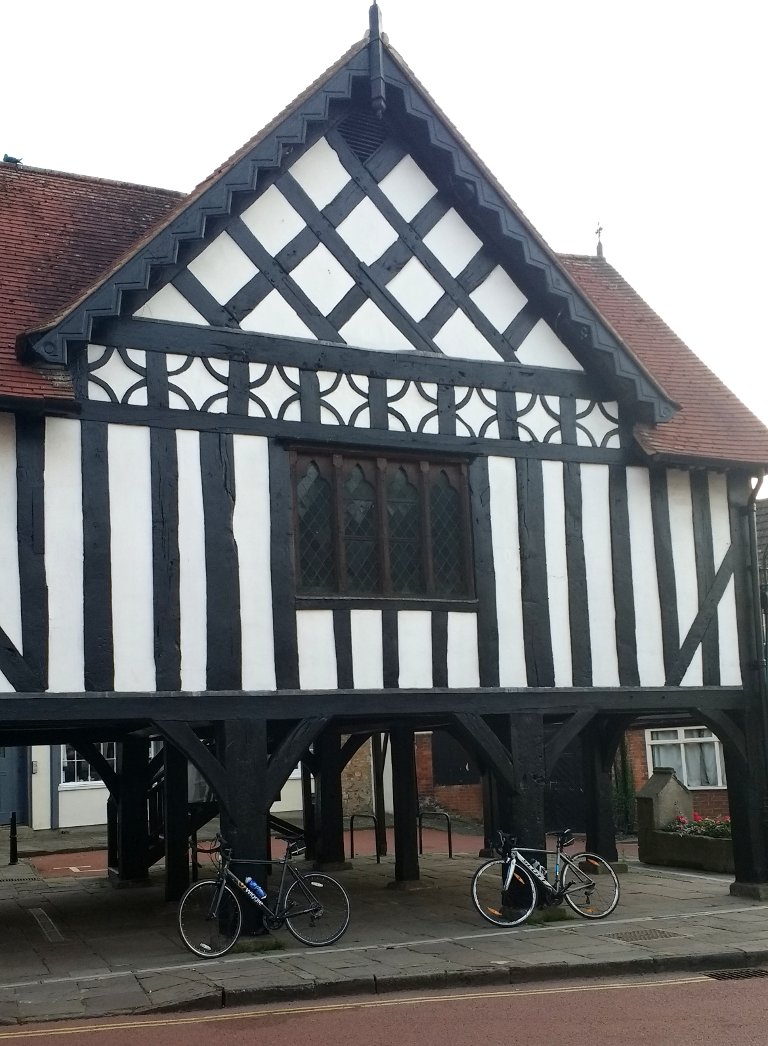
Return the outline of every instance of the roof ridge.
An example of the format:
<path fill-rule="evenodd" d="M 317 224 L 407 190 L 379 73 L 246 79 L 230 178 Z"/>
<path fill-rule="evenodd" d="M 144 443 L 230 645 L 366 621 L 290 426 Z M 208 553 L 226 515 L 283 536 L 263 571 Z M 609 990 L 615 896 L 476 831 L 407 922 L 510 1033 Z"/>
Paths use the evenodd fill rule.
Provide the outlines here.
<path fill-rule="evenodd" d="M 77 173 L 37 167 L 24 164 L 11 164 L 0 160 L 0 171 L 12 171 L 20 175 L 32 174 L 49 176 L 66 179 L 126 188 L 138 189 L 177 197 L 183 199 L 188 194 L 180 191 L 146 184 Z"/>

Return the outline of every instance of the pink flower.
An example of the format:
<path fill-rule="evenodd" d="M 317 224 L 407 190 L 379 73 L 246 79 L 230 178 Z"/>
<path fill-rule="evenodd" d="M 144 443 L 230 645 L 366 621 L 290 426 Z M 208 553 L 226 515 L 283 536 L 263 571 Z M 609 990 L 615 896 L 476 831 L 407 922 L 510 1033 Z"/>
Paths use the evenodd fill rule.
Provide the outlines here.
<path fill-rule="evenodd" d="M 702 816 L 698 812 L 694 812 L 692 816 L 694 822 L 700 822 L 703 820 Z"/>

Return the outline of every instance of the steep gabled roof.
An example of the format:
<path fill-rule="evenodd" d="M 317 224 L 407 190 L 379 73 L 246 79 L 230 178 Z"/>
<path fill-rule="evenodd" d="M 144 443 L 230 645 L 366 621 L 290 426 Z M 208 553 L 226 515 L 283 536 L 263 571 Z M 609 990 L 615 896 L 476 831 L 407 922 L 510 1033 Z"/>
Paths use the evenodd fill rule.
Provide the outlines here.
<path fill-rule="evenodd" d="M 333 118 L 337 104 L 370 106 L 372 75 L 375 59 L 387 92 L 386 122 L 418 151 L 437 187 L 456 202 L 457 210 L 469 209 L 524 281 L 522 289 L 535 302 L 542 316 L 557 324 L 560 339 L 577 347 L 577 358 L 588 358 L 592 374 L 612 386 L 618 399 L 632 403 L 637 413 L 655 422 L 671 416 L 675 406 L 655 379 L 606 325 L 581 294 L 545 243 L 461 139 L 399 57 L 381 40 L 356 45 L 276 120 L 251 141 L 188 198 L 168 222 L 71 308 L 28 336 L 27 346 L 48 363 L 64 363 L 69 342 L 82 343 L 90 338 L 94 321 L 119 314 L 124 294 L 145 289 L 162 268 L 175 266 L 181 244 L 202 240 L 209 221 L 230 215 L 243 194 L 253 196 L 264 172 L 276 169 L 296 147 L 305 148 L 312 129 Z"/>
<path fill-rule="evenodd" d="M 397 53 L 380 40 L 377 58 L 370 43 L 363 41 L 354 46 L 277 117 L 186 197 L 145 187 L 0 166 L 0 174 L 17 193 L 27 192 L 30 201 L 14 200 L 11 223 L 0 222 L 1 259 L 15 256 L 10 292 L 0 296 L 0 396 L 51 399 L 71 395 L 65 371 L 41 371 L 19 364 L 10 352 L 11 337 L 29 331 L 25 341 L 44 361 L 64 363 L 67 342 L 88 339 L 94 320 L 119 313 L 123 292 L 148 288 L 153 272 L 174 264 L 181 244 L 203 238 L 209 220 L 229 214 L 239 194 L 253 194 L 262 171 L 277 167 L 296 145 L 304 146 L 310 127 L 328 118 L 335 102 L 369 97 L 375 66 L 387 93 L 387 119 L 394 119 L 416 145 L 430 153 L 447 189 L 479 215 L 517 267 L 525 267 L 535 292 L 557 320 L 562 337 L 582 350 L 580 359 L 634 404 L 647 422 L 636 427 L 639 444 L 652 457 L 682 463 L 736 463 L 760 469 L 768 463 L 768 431 L 674 334 L 618 274 L 602 259 L 555 255 L 441 111 Z M 21 223 L 26 227 L 16 235 L 12 227 Z"/>
<path fill-rule="evenodd" d="M 561 260 L 578 284 L 622 339 L 679 405 L 680 409 L 673 418 L 659 426 L 637 425 L 635 435 L 642 449 L 650 456 L 684 464 L 703 459 L 724 464 L 749 463 L 759 470 L 768 465 L 768 429 L 681 340 L 607 261 L 597 257 L 561 255 Z"/>
<path fill-rule="evenodd" d="M 64 401 L 73 396 L 68 372 L 62 367 L 45 370 L 20 364 L 14 346 L 20 332 L 40 324 L 78 297 L 89 283 L 96 279 L 149 228 L 176 207 L 181 195 L 160 189 L 0 163 L 0 398 L 19 398 L 28 401 Z"/>

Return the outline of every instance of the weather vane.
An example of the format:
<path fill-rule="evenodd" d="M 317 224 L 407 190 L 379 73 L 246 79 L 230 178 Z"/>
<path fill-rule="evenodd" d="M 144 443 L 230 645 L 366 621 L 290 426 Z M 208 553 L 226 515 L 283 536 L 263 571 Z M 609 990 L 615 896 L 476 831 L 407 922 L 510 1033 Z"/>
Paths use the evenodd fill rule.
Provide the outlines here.
<path fill-rule="evenodd" d="M 598 225 L 595 231 L 595 235 L 597 236 L 597 244 L 596 253 L 598 258 L 603 258 L 603 248 L 601 238 L 603 227 L 598 220 Z"/>

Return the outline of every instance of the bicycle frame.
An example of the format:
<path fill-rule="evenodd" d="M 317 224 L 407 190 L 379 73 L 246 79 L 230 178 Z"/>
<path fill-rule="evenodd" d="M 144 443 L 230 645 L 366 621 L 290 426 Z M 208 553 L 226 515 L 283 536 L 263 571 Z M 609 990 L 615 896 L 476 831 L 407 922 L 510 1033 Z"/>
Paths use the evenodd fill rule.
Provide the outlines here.
<path fill-rule="evenodd" d="M 269 920 L 274 922 L 275 928 L 284 922 L 287 911 L 282 902 L 286 894 L 286 877 L 289 870 L 294 882 L 298 884 L 308 903 L 308 907 L 298 910 L 293 908 L 290 914 L 295 915 L 310 913 L 318 907 L 318 902 L 307 888 L 300 874 L 290 862 L 291 855 L 287 850 L 285 857 L 279 861 L 264 859 L 244 859 L 222 858 L 222 866 L 218 876 L 219 882 L 218 887 L 213 897 L 210 914 L 211 919 L 216 915 L 225 884 L 229 883 L 246 896 L 249 901 L 259 906 Z M 282 869 L 274 909 L 255 894 L 229 867 L 233 863 L 272 865 L 279 864 Z"/>
<path fill-rule="evenodd" d="M 595 885 L 591 877 L 575 864 L 559 845 L 554 851 L 513 847 L 508 855 L 503 855 L 503 859 L 509 864 L 505 873 L 504 889 L 509 891 L 514 872 L 518 862 L 527 870 L 535 882 L 545 889 L 554 900 L 560 899 L 570 892 L 583 890 L 585 885 Z M 548 857 L 555 857 L 555 863 L 553 883 L 547 878 L 545 872 L 540 871 L 522 855 L 526 853 L 542 854 Z M 573 883 L 567 889 L 563 884 L 563 877 L 566 867 L 577 873 L 578 881 Z"/>

